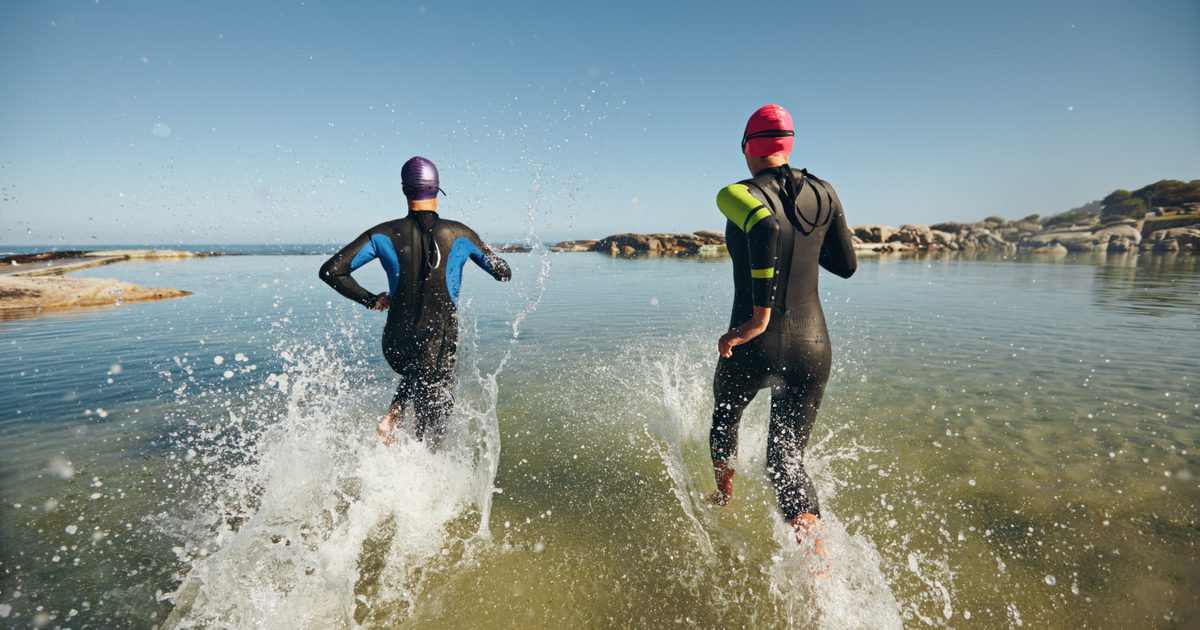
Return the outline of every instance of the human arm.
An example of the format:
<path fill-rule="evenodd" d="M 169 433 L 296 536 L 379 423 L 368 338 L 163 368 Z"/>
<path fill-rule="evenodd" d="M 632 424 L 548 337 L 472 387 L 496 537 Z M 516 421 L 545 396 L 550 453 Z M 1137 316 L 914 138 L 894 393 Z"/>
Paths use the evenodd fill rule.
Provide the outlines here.
<path fill-rule="evenodd" d="M 386 293 L 372 294 L 361 286 L 351 275 L 354 270 L 376 258 L 377 254 L 372 238 L 372 231 L 367 231 L 332 256 L 320 267 L 319 278 L 343 296 L 374 310 L 385 310 L 390 301 Z"/>
<path fill-rule="evenodd" d="M 774 214 L 743 184 L 734 184 L 721 190 L 717 197 L 717 204 L 723 215 L 738 228 L 738 233 L 746 239 L 751 279 L 751 289 L 754 313 L 751 319 L 734 328 L 721 337 L 718 347 L 722 356 L 730 357 L 733 347 L 750 341 L 765 331 L 770 320 L 771 306 L 777 283 L 775 272 L 779 226 Z"/>
<path fill-rule="evenodd" d="M 747 343 L 763 333 L 769 324 L 771 312 L 771 308 L 755 306 L 752 318 L 722 335 L 718 343 L 718 348 L 720 355 L 727 358 L 731 356 L 733 347 Z"/>
<path fill-rule="evenodd" d="M 498 281 L 504 282 L 510 280 L 512 274 L 511 269 L 506 261 L 500 257 L 473 232 L 471 236 L 476 249 L 470 253 L 470 258 L 482 269 Z"/>
<path fill-rule="evenodd" d="M 819 259 L 820 265 L 827 270 L 843 278 L 849 278 L 855 273 L 857 266 L 856 256 L 852 240 L 852 234 L 848 227 L 840 201 L 834 195 L 835 205 L 835 213 L 823 241 Z"/>

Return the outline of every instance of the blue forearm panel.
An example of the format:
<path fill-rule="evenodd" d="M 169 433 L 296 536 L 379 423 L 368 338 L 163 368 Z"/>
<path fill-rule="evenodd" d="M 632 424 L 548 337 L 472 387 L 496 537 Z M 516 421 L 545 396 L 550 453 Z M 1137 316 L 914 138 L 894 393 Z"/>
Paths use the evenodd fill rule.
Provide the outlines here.
<path fill-rule="evenodd" d="M 459 237 L 454 242 L 446 262 L 445 268 L 447 289 L 453 302 L 457 305 L 461 288 L 462 270 L 468 258 L 479 260 L 483 258 L 482 252 L 469 238 Z"/>

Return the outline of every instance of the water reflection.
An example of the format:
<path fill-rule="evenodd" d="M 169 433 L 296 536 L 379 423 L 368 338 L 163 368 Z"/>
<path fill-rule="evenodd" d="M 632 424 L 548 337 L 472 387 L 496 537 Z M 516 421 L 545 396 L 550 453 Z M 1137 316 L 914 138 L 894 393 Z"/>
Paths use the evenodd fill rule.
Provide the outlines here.
<path fill-rule="evenodd" d="M 1100 252 L 1053 255 L 1025 253 L 1007 254 L 992 252 L 920 252 L 922 253 L 871 254 L 859 256 L 862 261 L 873 261 L 882 266 L 913 261 L 935 263 L 987 262 L 1041 265 L 1088 266 L 1095 268 L 1092 285 L 1093 304 L 1108 312 L 1155 317 L 1192 316 L 1184 328 L 1191 330 L 1197 327 L 1197 316 L 1200 312 L 1200 255 L 1192 253 L 1112 253 Z"/>
<path fill-rule="evenodd" d="M 1097 265 L 1093 290 L 1093 303 L 1102 309 L 1122 313 L 1155 317 L 1183 317 L 1191 322 L 1184 327 L 1195 328 L 1200 311 L 1200 257 L 1188 253 L 1136 254 L 1110 255 L 1104 263 Z"/>

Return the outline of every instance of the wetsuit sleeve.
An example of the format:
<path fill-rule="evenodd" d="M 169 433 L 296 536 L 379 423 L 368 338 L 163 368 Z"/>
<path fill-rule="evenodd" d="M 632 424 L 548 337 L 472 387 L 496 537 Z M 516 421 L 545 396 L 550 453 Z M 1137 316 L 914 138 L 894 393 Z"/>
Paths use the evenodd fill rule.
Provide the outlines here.
<path fill-rule="evenodd" d="M 857 266 L 856 256 L 851 238 L 852 234 L 848 227 L 841 204 L 834 193 L 835 207 L 835 214 L 825 235 L 819 259 L 820 265 L 827 270 L 843 278 L 849 278 L 855 273 Z"/>
<path fill-rule="evenodd" d="M 774 215 L 759 199 L 752 194 L 746 185 L 738 183 L 723 188 L 717 195 L 717 204 L 723 215 L 738 228 L 747 240 L 751 277 L 753 305 L 757 307 L 769 307 L 774 297 L 776 285 L 775 268 L 779 227 Z"/>
<path fill-rule="evenodd" d="M 482 269 L 491 275 L 498 281 L 504 282 L 511 279 L 511 270 L 507 262 L 496 254 L 489 246 L 480 239 L 478 235 L 473 232 L 469 234 L 477 249 L 470 254 L 471 259 Z"/>
<path fill-rule="evenodd" d="M 364 233 L 331 257 L 320 267 L 319 278 L 342 295 L 365 306 L 371 307 L 375 302 L 376 296 L 363 288 L 351 275 L 354 270 L 376 258 L 377 254 L 372 239 L 372 230 Z"/>

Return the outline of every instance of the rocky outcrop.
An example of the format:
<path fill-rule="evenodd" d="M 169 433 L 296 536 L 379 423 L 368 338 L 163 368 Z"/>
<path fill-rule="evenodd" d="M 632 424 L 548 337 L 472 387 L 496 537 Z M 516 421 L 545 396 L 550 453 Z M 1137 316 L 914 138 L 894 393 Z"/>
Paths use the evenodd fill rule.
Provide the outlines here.
<path fill-rule="evenodd" d="M 1152 232 L 1142 243 L 1140 247 L 1143 251 L 1158 251 L 1165 252 L 1188 251 L 1200 251 L 1200 224 L 1187 227 L 1170 228 Z"/>
<path fill-rule="evenodd" d="M 553 251 L 569 252 L 574 251 L 586 251 L 607 253 L 616 256 L 658 255 L 671 256 L 691 256 L 724 253 L 725 238 L 722 233 L 709 230 L 703 230 L 694 233 L 682 234 L 642 234 L 630 233 L 611 235 L 599 240 L 564 241 L 549 247 Z"/>
<path fill-rule="evenodd" d="M 93 251 L 71 250 L 55 251 L 13 255 L 0 258 L 0 274 L 33 276 L 38 275 L 53 275 L 130 260 L 157 259 L 176 259 L 215 255 L 182 250 L 97 250 Z"/>
<path fill-rule="evenodd" d="M 556 252 L 583 252 L 592 251 L 592 247 L 598 242 L 594 240 L 581 240 L 563 241 L 550 246 L 549 249 Z"/>
<path fill-rule="evenodd" d="M 172 289 L 141 287 L 130 283 L 107 279 L 40 276 L 34 277 L 9 275 L 0 277 L 0 311 L 25 310 L 118 304 L 126 302 L 167 299 L 191 295 L 191 292 Z"/>
<path fill-rule="evenodd" d="M 78 251 L 72 250 L 13 255 L 0 259 L 0 317 L 21 316 L 25 313 L 38 313 L 45 309 L 121 304 L 127 302 L 167 299 L 192 295 L 189 291 L 165 288 L 148 288 L 112 279 L 64 277 L 60 275 L 70 271 L 135 259 L 188 258 L 204 255 L 188 251 L 172 250 L 116 250 Z"/>
<path fill-rule="evenodd" d="M 888 226 L 855 226 L 853 239 L 856 249 L 883 253 L 921 251 L 993 251 L 1010 252 L 1016 250 L 1016 244 L 1006 239 L 992 227 L 994 223 L 984 222 L 979 224 L 940 223 L 931 227 L 919 224 L 908 224 L 895 228 Z"/>
<path fill-rule="evenodd" d="M 1192 225 L 1153 231 L 1144 236 L 1142 221 L 1121 220 L 1102 225 L 1097 222 L 1081 221 L 1070 225 L 1051 223 L 1049 228 L 1032 216 L 1019 221 L 1005 222 L 990 220 L 973 223 L 946 222 L 932 225 L 907 224 L 896 227 L 881 225 L 861 225 L 852 227 L 852 244 L 858 252 L 890 253 L 899 252 L 981 252 L 1055 254 L 1078 252 L 1121 253 L 1143 251 L 1200 251 L 1200 218 Z M 566 241 L 550 246 L 552 251 L 582 251 L 601 252 L 619 256 L 652 255 L 695 255 L 725 253 L 723 234 L 715 231 L 700 231 L 689 234 L 641 234 L 629 233 L 613 235 L 598 240 Z"/>
<path fill-rule="evenodd" d="M 967 252 L 990 251 L 1008 253 L 1024 252 L 1033 253 L 1093 252 L 1116 253 L 1143 251 L 1200 251 L 1200 224 L 1155 231 L 1144 239 L 1141 221 L 1121 220 L 1104 225 L 1094 224 L 1058 225 L 1045 230 L 1038 221 L 1023 220 L 1002 224 L 990 220 L 971 224 L 941 223 L 928 227 L 921 225 L 903 225 L 898 228 L 870 225 L 853 227 L 855 248 L 882 253 L 917 251 L 963 251 Z"/>

